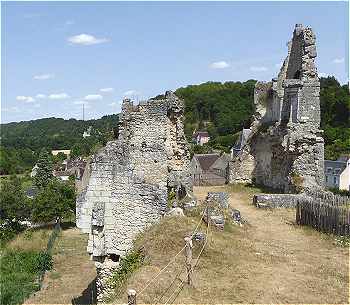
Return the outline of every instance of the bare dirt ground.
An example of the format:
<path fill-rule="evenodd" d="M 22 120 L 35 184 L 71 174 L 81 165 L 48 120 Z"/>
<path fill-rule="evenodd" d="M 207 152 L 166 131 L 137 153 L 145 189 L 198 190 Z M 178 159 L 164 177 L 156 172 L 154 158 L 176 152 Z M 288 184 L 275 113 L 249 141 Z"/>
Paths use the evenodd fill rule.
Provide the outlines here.
<path fill-rule="evenodd" d="M 307 228 L 302 228 L 295 225 L 295 210 L 278 209 L 272 210 L 258 209 L 251 204 L 251 195 L 244 193 L 232 193 L 230 195 L 230 205 L 240 210 L 243 217 L 247 219 L 250 225 L 247 230 L 246 236 L 242 241 L 250 245 L 253 251 L 249 255 L 255 255 L 256 259 L 241 262 L 239 268 L 242 272 L 244 284 L 249 286 L 249 296 L 243 301 L 265 303 L 349 303 L 349 249 L 336 246 L 332 237 Z M 213 188 L 196 188 L 195 193 L 200 198 L 204 198 L 209 190 L 220 190 L 220 186 Z"/>
<path fill-rule="evenodd" d="M 224 186 L 222 187 L 196 187 L 194 191 L 198 198 L 204 199 L 208 191 L 230 191 L 230 205 L 241 211 L 242 217 L 249 222 L 244 227 L 228 226 L 221 232 L 214 229 L 210 234 L 209 243 L 201 257 L 198 266 L 195 270 L 193 288 L 186 285 L 177 292 L 176 287 L 180 283 L 180 279 L 175 280 L 174 288 L 168 288 L 184 263 L 181 257 L 137 298 L 143 303 L 266 303 L 349 303 L 349 249 L 336 245 L 334 237 L 294 224 L 295 213 L 294 209 L 279 209 L 271 210 L 259 209 L 250 204 L 254 190 Z M 183 218 L 176 220 L 171 220 L 164 224 L 160 224 L 160 228 L 145 234 L 141 243 L 145 244 L 150 256 L 150 263 L 139 270 L 129 280 L 126 288 L 132 288 L 141 291 L 145 285 L 171 258 L 182 247 L 184 233 L 196 223 Z M 125 288 L 121 295 L 115 299 L 115 303 L 125 302 Z M 194 258 L 199 251 L 197 246 L 194 247 Z M 185 279 L 185 271 L 181 279 Z"/>
<path fill-rule="evenodd" d="M 54 270 L 46 273 L 42 289 L 24 303 L 27 304 L 92 304 L 91 301 L 95 299 L 93 284 L 96 274 L 94 263 L 90 261 L 89 256 L 86 251 L 87 241 L 87 235 L 81 233 L 79 229 L 75 228 L 72 228 L 61 231 L 61 235 L 56 243 L 53 255 L 54 259 Z"/>

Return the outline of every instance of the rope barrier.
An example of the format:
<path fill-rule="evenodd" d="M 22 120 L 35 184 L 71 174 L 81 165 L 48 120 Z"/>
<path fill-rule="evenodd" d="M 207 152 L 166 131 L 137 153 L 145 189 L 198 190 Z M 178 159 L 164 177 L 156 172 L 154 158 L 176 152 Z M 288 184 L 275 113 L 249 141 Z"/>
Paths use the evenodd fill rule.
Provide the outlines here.
<path fill-rule="evenodd" d="M 157 275 L 152 278 L 141 290 L 138 294 L 138 295 L 142 295 L 141 294 L 152 282 L 154 282 L 155 279 L 158 278 L 158 277 L 170 264 L 174 262 L 176 257 L 184 250 L 186 246 L 184 246 L 173 258 L 164 268 L 159 271 Z"/>
<path fill-rule="evenodd" d="M 163 297 L 169 290 L 170 288 L 173 284 L 178 278 L 179 276 L 183 271 L 183 266 L 182 266 L 176 275 L 174 279 L 170 284 L 168 287 L 163 293 L 156 301 L 156 302 L 153 303 L 153 301 L 151 304 L 157 305 Z"/>
<path fill-rule="evenodd" d="M 155 276 L 149 281 L 146 284 L 141 290 L 138 294 L 140 296 L 144 290 L 150 286 L 159 276 L 170 264 L 174 262 L 177 256 L 184 250 L 186 246 L 185 246 L 172 258 L 174 259 L 170 260 L 168 264 L 158 272 L 159 273 Z M 198 222 L 195 228 L 195 229 L 191 235 L 191 239 L 196 234 L 199 227 L 202 221 L 202 218 L 205 212 L 205 209 L 204 209 Z"/>
<path fill-rule="evenodd" d="M 210 226 L 208 221 L 207 225 L 206 236 L 206 240 L 198 256 L 197 257 L 195 265 L 193 267 L 193 272 L 195 268 L 198 265 L 199 259 L 205 248 L 207 244 L 209 235 L 209 230 Z M 181 281 L 180 285 L 176 288 L 164 304 L 165 305 L 169 304 L 168 303 L 171 299 L 175 293 L 178 288 L 180 288 L 177 294 L 172 302 L 174 302 L 176 299 L 178 295 L 181 291 L 185 283 L 185 280 L 181 280 Z"/>

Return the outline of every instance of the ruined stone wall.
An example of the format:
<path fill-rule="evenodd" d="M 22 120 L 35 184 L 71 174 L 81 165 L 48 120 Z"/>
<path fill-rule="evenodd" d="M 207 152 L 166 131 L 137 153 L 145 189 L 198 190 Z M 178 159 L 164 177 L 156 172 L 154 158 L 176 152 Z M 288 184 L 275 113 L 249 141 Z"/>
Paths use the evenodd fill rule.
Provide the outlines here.
<path fill-rule="evenodd" d="M 85 193 L 78 198 L 77 205 L 77 226 L 89 234 L 88 249 L 96 263 L 98 296 L 100 301 L 108 294 L 108 278 L 118 266 L 119 257 L 123 256 L 131 249 L 136 235 L 153 223 L 158 221 L 166 213 L 168 192 L 172 188 L 179 196 L 192 191 L 192 183 L 190 171 L 190 156 L 183 128 L 183 102 L 176 97 L 172 92 L 166 92 L 165 99 L 157 100 L 152 100 L 135 105 L 129 100 L 123 101 L 122 111 L 120 115 L 118 139 L 110 142 L 94 156 L 91 165 L 91 173 L 90 180 Z"/>
<path fill-rule="evenodd" d="M 324 183 L 323 164 L 324 145 L 320 125 L 320 107 L 319 96 L 320 86 L 314 60 L 316 56 L 315 36 L 310 28 L 305 28 L 301 25 L 296 25 L 291 42 L 288 45 L 288 54 L 278 76 L 269 83 L 257 82 L 255 87 L 254 102 L 255 113 L 254 113 L 251 127 L 252 131 L 245 146 L 240 153 L 230 164 L 230 183 L 242 183 L 253 182 L 287 192 L 294 192 L 304 188 L 323 188 Z"/>

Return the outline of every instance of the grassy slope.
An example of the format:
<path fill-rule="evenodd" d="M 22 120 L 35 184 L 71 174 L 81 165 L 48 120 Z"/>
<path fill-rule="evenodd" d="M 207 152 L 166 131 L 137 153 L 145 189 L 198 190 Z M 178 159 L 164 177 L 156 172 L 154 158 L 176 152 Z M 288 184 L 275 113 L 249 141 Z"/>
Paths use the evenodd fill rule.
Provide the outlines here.
<path fill-rule="evenodd" d="M 6 304 L 14 304 L 21 303 L 33 292 L 37 289 L 37 283 L 38 273 L 40 252 L 46 249 L 47 244 L 51 231 L 50 229 L 40 229 L 35 231 L 29 230 L 21 233 L 6 245 L 2 252 L 1 263 L 1 281 L 2 301 Z"/>
<path fill-rule="evenodd" d="M 46 274 L 43 284 L 43 289 L 30 298 L 24 303 L 29 304 L 73 304 L 87 304 L 96 296 L 90 289 L 95 278 L 96 274 L 94 263 L 90 259 L 86 251 L 87 241 L 87 235 L 81 233 L 79 229 L 70 227 L 63 230 L 59 238 L 56 242 L 53 253 L 54 265 L 54 269 Z"/>
<path fill-rule="evenodd" d="M 227 225 L 223 233 L 212 229 L 207 248 L 202 255 L 194 275 L 194 287 L 184 286 L 175 301 L 177 303 L 331 303 L 348 303 L 348 249 L 335 245 L 332 237 L 312 230 L 294 225 L 294 210 L 263 210 L 255 208 L 250 204 L 252 195 L 257 189 L 243 189 L 239 187 L 226 187 L 230 192 L 230 205 L 239 209 L 249 224 L 241 228 L 233 225 Z M 189 218 L 168 218 L 144 233 L 136 243 L 145 247 L 148 257 L 148 263 L 131 276 L 125 288 L 132 288 L 138 291 L 182 248 L 184 235 L 192 230 L 199 217 Z M 181 281 L 176 279 L 174 284 L 170 286 L 178 271 L 184 269 L 179 278 L 185 279 L 184 264 L 184 256 L 180 255 L 174 264 L 165 272 L 138 297 L 139 303 L 165 303 Z M 203 199 L 209 190 L 223 190 L 223 187 L 201 188 L 195 190 L 198 197 Z M 121 295 L 115 297 L 114 303 L 126 302 L 125 289 Z M 194 258 L 201 245 L 194 245 Z"/>

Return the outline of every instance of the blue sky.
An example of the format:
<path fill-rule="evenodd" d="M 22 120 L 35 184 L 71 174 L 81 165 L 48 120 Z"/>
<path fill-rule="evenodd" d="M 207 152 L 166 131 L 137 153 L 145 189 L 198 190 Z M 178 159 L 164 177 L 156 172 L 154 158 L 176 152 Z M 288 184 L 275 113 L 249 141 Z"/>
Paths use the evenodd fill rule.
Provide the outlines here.
<path fill-rule="evenodd" d="M 291 37 L 295 24 L 300 23 L 312 27 L 317 36 L 318 57 L 317 62 L 319 73 L 334 75 L 344 84 L 348 78 L 348 2 L 166 2 L 2 2 L 2 66 L 1 98 L 2 122 L 20 121 L 45 117 L 82 118 L 82 104 L 85 104 L 85 118 L 98 118 L 103 115 L 119 112 L 122 98 L 127 95 L 140 100 L 183 86 L 209 81 L 243 81 L 250 79 L 269 80 L 277 74 L 280 65 L 287 53 L 286 43 Z"/>

